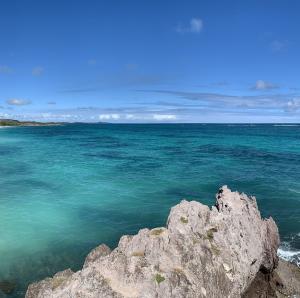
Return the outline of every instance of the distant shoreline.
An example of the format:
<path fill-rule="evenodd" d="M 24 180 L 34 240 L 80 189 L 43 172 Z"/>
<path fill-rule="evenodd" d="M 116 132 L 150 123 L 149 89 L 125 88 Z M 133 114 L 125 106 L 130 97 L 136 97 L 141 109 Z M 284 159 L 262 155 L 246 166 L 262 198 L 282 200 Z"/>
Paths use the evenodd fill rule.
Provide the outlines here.
<path fill-rule="evenodd" d="M 127 122 L 49 122 L 27 121 L 23 121 L 11 119 L 0 119 L 0 128 L 7 127 L 31 127 L 38 126 L 36 127 L 45 126 L 58 126 L 80 124 L 95 125 L 99 124 L 122 125 L 204 125 L 202 126 L 210 125 L 214 125 L 223 126 L 221 125 L 230 126 L 264 126 L 268 125 L 278 127 L 293 127 L 300 126 L 300 123 L 266 123 L 229 123 L 197 122 L 137 122 L 133 123 Z"/>
<path fill-rule="evenodd" d="M 67 123 L 59 122 L 44 122 L 26 121 L 21 121 L 10 119 L 0 119 L 0 128 L 7 127 L 13 127 L 36 126 L 58 126 L 66 124 Z"/>

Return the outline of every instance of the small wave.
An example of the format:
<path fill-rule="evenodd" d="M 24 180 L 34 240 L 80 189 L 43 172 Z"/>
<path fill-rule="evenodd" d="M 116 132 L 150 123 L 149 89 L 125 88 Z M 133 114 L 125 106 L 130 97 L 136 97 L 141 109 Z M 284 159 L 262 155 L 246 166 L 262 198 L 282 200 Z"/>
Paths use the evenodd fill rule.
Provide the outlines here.
<path fill-rule="evenodd" d="M 272 126 L 286 127 L 300 126 L 298 125 L 300 124 L 275 124 Z"/>
<path fill-rule="evenodd" d="M 296 250 L 290 249 L 290 247 L 288 243 L 283 243 L 283 245 L 278 249 L 277 254 L 279 257 L 285 260 L 295 264 L 299 267 L 300 267 L 300 250 Z"/>
<path fill-rule="evenodd" d="M 235 123 L 237 124 L 226 124 L 226 126 L 239 126 L 248 127 L 257 126 L 257 124 L 253 124 L 249 123 L 250 124 L 241 123 L 243 124 L 239 123 Z"/>
<path fill-rule="evenodd" d="M 300 194 L 300 190 L 297 190 L 289 188 L 288 190 L 295 193 Z M 300 236 L 300 233 L 299 234 Z"/>

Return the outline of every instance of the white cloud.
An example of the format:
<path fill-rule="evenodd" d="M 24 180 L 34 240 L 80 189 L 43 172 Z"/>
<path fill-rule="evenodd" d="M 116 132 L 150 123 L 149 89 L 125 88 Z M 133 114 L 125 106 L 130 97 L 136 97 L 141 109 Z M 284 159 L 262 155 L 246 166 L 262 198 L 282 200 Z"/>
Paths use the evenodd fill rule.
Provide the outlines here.
<path fill-rule="evenodd" d="M 169 121 L 176 120 L 177 118 L 177 116 L 173 114 L 154 114 L 153 117 L 154 120 L 159 121 Z"/>
<path fill-rule="evenodd" d="M 192 18 L 189 23 L 189 26 L 185 26 L 179 25 L 177 26 L 176 31 L 179 33 L 200 33 L 202 31 L 203 27 L 203 23 L 202 19 L 198 18 Z"/>
<path fill-rule="evenodd" d="M 286 109 L 284 109 L 288 112 L 295 112 L 299 110 L 300 108 L 300 98 L 295 98 L 291 99 L 291 100 L 287 102 Z"/>
<path fill-rule="evenodd" d="M 31 104 L 31 101 L 26 99 L 22 99 L 12 98 L 13 99 L 9 99 L 5 102 L 9 105 L 20 106 L 27 105 Z"/>
<path fill-rule="evenodd" d="M 203 22 L 202 20 L 197 18 L 193 18 L 192 20 L 191 18 L 190 25 L 190 31 L 193 32 L 198 33 L 202 30 L 203 26 Z"/>
<path fill-rule="evenodd" d="M 126 114 L 125 117 L 127 120 L 133 120 L 137 119 L 136 115 L 130 114 Z"/>
<path fill-rule="evenodd" d="M 5 65 L 0 65 L 0 74 L 11 74 L 13 73 L 13 69 Z"/>
<path fill-rule="evenodd" d="M 43 74 L 44 70 L 44 68 L 40 66 L 37 66 L 33 68 L 32 71 L 32 75 L 37 76 L 39 76 Z"/>
<path fill-rule="evenodd" d="M 118 114 L 100 114 L 99 117 L 100 120 L 116 120 L 120 119 L 120 115 Z"/>
<path fill-rule="evenodd" d="M 125 115 L 125 119 L 131 121 L 140 121 L 144 122 L 144 121 L 148 122 L 157 121 L 170 121 L 177 120 L 177 116 L 174 114 L 154 114 L 146 113 L 144 114 L 127 114 Z"/>
<path fill-rule="evenodd" d="M 251 89 L 256 90 L 269 90 L 278 88 L 278 85 L 268 82 L 261 80 L 257 80 L 255 84 L 256 85 L 251 88 Z"/>

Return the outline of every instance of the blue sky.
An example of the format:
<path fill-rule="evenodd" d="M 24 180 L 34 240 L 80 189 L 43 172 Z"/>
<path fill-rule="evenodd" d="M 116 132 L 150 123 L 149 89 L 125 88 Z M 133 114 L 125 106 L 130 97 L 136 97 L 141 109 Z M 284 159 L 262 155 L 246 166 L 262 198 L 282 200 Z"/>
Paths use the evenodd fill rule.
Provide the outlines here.
<path fill-rule="evenodd" d="M 0 117 L 48 121 L 171 122 L 300 122 L 300 15 L 300 1 L 288 1 L 141 1 L 20 1 L 0 1 Z"/>

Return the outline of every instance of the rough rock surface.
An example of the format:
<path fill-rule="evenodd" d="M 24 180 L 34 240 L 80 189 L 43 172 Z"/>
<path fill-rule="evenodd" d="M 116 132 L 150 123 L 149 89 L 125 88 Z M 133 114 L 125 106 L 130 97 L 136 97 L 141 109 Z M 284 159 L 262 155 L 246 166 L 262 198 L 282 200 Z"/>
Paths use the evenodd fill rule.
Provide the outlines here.
<path fill-rule="evenodd" d="M 256 276 L 254 280 L 249 287 L 245 292 L 241 298 L 282 298 L 287 297 L 300 298 L 300 268 L 286 261 L 280 259 L 278 267 L 274 271 L 270 273 L 264 273 L 260 271 Z"/>
<path fill-rule="evenodd" d="M 113 297 L 117 298 L 130 297 L 148 298 L 157 297 L 180 297 L 184 298 L 207 297 L 240 297 L 245 294 L 251 295 L 250 291 L 255 287 L 256 278 L 259 273 L 266 277 L 272 274 L 278 263 L 277 250 L 279 243 L 279 236 L 277 227 L 272 218 L 262 219 L 256 203 L 256 199 L 237 192 L 232 192 L 225 186 L 218 191 L 216 204 L 212 209 L 198 202 L 193 201 L 189 202 L 183 201 L 171 209 L 166 228 L 146 229 L 140 230 L 137 235 L 122 237 L 117 248 L 112 251 L 105 245 L 101 245 L 89 254 L 82 270 L 74 273 L 70 270 L 63 271 L 50 278 L 30 285 L 26 294 L 27 298 L 62 297 Z"/>

